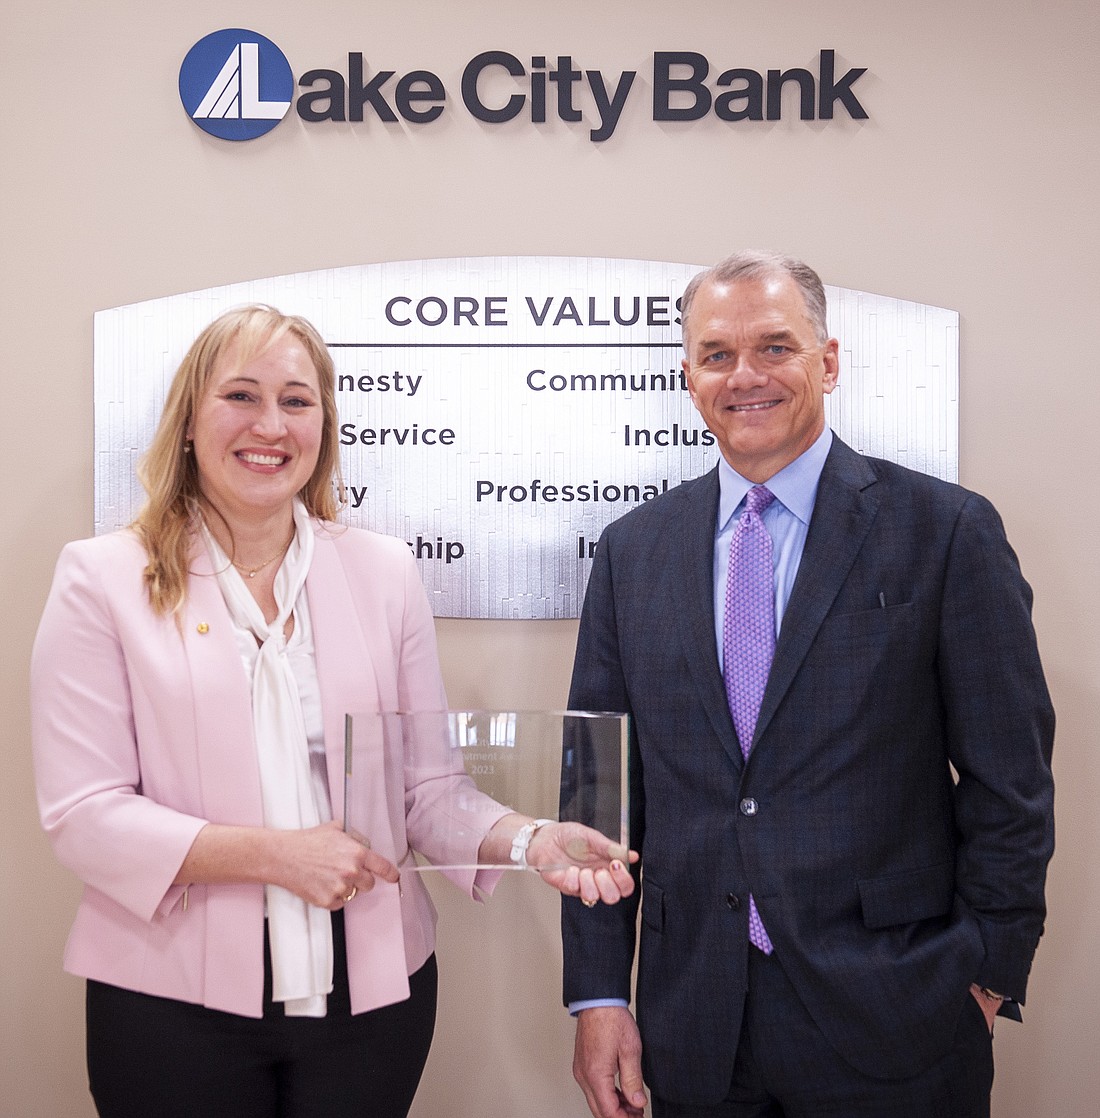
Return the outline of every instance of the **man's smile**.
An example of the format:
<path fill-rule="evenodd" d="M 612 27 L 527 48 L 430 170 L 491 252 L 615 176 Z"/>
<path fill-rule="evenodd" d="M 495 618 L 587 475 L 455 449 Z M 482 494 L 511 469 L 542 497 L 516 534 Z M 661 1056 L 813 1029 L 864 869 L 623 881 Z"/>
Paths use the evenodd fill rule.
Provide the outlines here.
<path fill-rule="evenodd" d="M 778 405 L 782 401 L 776 400 L 770 400 L 753 403 L 729 405 L 728 410 L 736 412 L 744 412 L 768 409 Z"/>

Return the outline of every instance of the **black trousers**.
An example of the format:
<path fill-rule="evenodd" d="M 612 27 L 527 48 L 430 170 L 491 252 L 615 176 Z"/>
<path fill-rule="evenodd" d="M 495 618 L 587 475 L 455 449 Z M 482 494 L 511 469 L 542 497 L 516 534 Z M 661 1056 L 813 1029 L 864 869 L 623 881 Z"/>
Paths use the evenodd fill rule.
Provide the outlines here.
<path fill-rule="evenodd" d="M 264 1018 L 255 1019 L 125 990 L 94 981 L 87 982 L 87 1052 L 90 1090 L 101 1118 L 329 1118 L 403 1118 L 408 1113 L 427 1058 L 435 1022 L 437 976 L 434 956 L 410 978 L 411 997 L 403 1002 L 352 1017 L 350 1009 L 342 912 L 333 914 L 334 986 L 325 1018 L 286 1017 L 281 1004 L 272 1003 L 269 955 L 265 944 Z"/>
<path fill-rule="evenodd" d="M 653 1118 L 989 1118 L 993 1070 L 992 1041 L 982 1010 L 970 994 L 956 1029 L 953 1048 L 944 1059 L 920 1075 L 904 1080 L 875 1079 L 861 1074 L 841 1059 L 819 1030 L 790 983 L 778 959 L 750 949 L 749 988 L 729 1097 L 715 1108 L 686 1106 L 653 1097 Z"/>

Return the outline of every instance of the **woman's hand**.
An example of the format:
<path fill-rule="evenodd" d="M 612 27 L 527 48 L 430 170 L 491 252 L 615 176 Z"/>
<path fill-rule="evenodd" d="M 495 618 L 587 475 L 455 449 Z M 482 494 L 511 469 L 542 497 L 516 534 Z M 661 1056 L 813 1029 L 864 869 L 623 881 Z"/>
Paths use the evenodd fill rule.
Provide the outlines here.
<path fill-rule="evenodd" d="M 526 855 L 528 865 L 539 873 L 542 879 L 565 895 L 579 897 L 586 906 L 591 907 L 598 903 L 613 904 L 633 893 L 635 884 L 628 866 L 638 861 L 639 855 L 591 828 L 574 822 L 548 824 L 537 829 L 530 842 Z"/>
<path fill-rule="evenodd" d="M 333 821 L 304 830 L 274 831 L 278 867 L 270 883 L 282 886 L 313 905 L 331 910 L 339 909 L 359 892 L 366 892 L 373 888 L 376 878 L 392 883 L 398 882 L 399 872 L 393 864 L 344 831 L 339 823 Z"/>
<path fill-rule="evenodd" d="M 339 909 L 359 892 L 370 891 L 378 878 L 393 884 L 399 880 L 397 867 L 370 849 L 366 842 L 344 832 L 339 823 L 333 821 L 305 830 L 286 830 L 207 824 L 198 834 L 175 879 L 177 885 L 246 882 L 281 886 L 315 906 L 331 910 Z"/>
<path fill-rule="evenodd" d="M 639 855 L 591 828 L 575 822 L 550 822 L 537 827 L 526 849 L 526 864 L 540 874 L 542 879 L 565 895 L 578 897 L 589 907 L 600 901 L 612 904 L 633 893 L 635 885 L 628 866 L 639 860 Z M 522 827 L 531 822 L 526 816 L 512 812 L 498 820 L 485 837 L 479 849 L 478 860 L 484 864 L 509 865 L 512 842 Z"/>

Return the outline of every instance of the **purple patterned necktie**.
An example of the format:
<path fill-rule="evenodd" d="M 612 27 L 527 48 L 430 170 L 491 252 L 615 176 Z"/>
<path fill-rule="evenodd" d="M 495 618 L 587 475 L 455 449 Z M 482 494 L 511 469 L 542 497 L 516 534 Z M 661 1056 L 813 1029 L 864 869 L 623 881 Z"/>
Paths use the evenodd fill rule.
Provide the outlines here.
<path fill-rule="evenodd" d="M 775 650 L 775 615 L 772 542 L 761 518 L 764 511 L 775 498 L 767 488 L 755 485 L 746 495 L 744 511 L 733 533 L 729 556 L 723 634 L 724 671 L 727 697 L 734 725 L 744 758 L 748 760 L 761 703 Z M 767 955 L 774 949 L 757 910 L 754 898 L 750 895 L 749 940 Z"/>

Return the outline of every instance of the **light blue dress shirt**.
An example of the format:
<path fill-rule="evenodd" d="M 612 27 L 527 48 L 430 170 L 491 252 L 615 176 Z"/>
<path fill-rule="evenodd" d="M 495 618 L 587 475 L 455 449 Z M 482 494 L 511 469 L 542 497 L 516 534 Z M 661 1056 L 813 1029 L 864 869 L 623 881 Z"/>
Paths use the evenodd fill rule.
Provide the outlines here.
<path fill-rule="evenodd" d="M 764 483 L 776 498 L 761 515 L 772 541 L 775 596 L 776 631 L 778 635 L 799 567 L 815 502 L 819 480 L 832 440 L 832 431 L 826 426 L 816 441 L 801 455 Z M 733 533 L 743 511 L 745 497 L 754 484 L 736 473 L 722 457 L 718 465 L 720 492 L 714 551 L 714 615 L 719 668 L 723 669 L 723 631 L 729 551 Z"/>
<path fill-rule="evenodd" d="M 809 449 L 764 483 L 776 498 L 765 510 L 761 518 L 772 540 L 777 637 L 789 601 L 804 549 L 821 473 L 832 441 L 832 430 L 827 426 Z M 723 668 L 723 633 L 728 562 L 732 535 L 743 509 L 745 497 L 754 484 L 735 472 L 721 457 L 718 464 L 720 493 L 714 548 L 713 569 L 714 618 L 719 669 Z M 584 1009 L 606 1006 L 627 1006 L 623 999 L 597 998 L 569 1003 L 569 1012 L 574 1015 Z"/>

